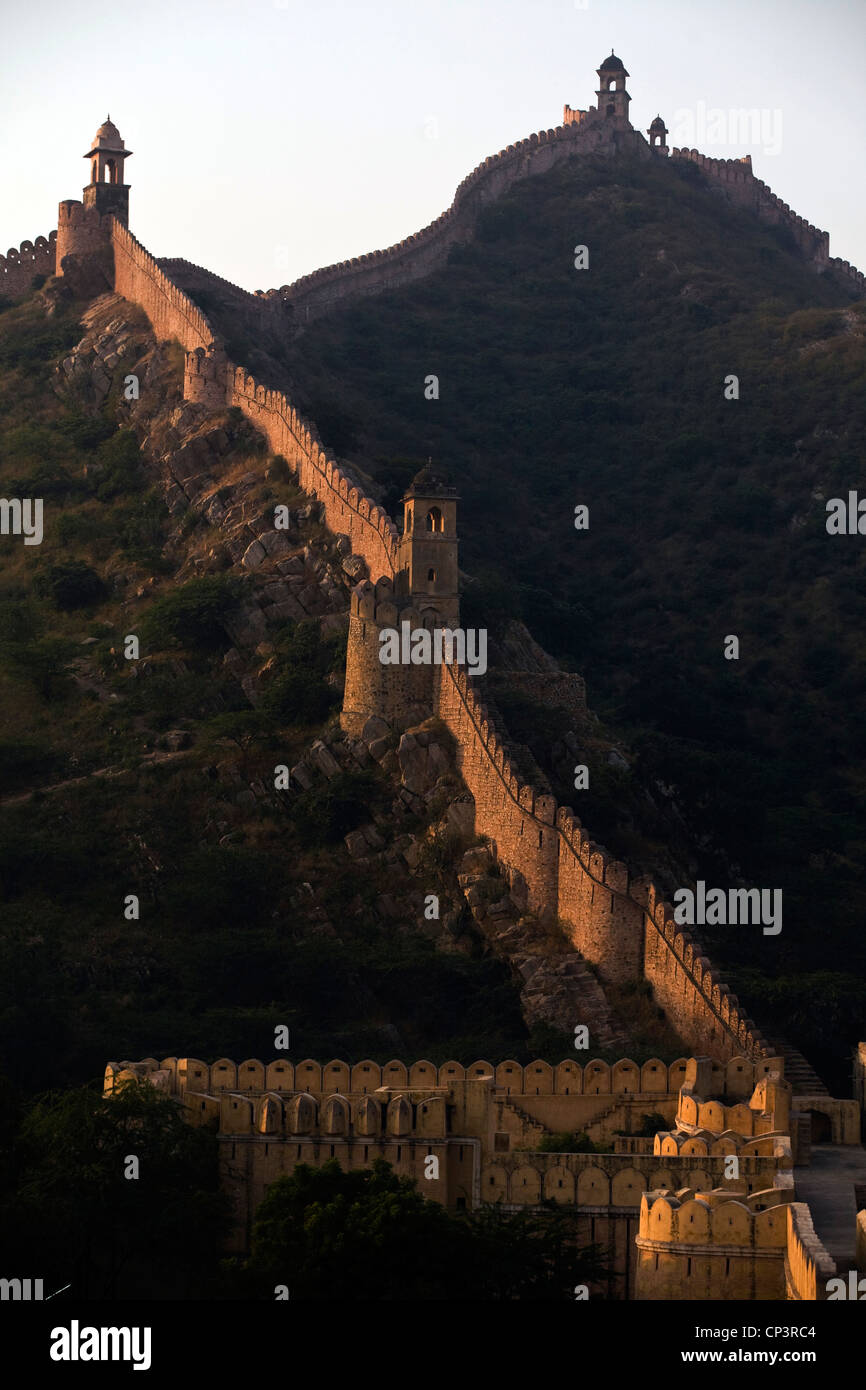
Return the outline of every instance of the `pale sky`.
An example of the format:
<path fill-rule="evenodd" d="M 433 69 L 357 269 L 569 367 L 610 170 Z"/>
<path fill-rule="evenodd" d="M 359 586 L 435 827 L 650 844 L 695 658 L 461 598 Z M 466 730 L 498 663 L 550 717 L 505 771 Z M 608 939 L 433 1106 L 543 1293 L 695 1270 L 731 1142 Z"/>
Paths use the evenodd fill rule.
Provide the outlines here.
<path fill-rule="evenodd" d="M 866 0 L 536 0 L 211 0 L 153 0 L 109 5 L 91 0 L 30 0 L 5 7 L 0 57 L 1 251 L 56 227 L 58 201 L 80 195 L 89 167 L 82 157 L 108 112 L 134 155 L 127 163 L 131 230 L 155 256 L 182 256 L 252 290 L 274 287 L 329 263 L 385 247 L 424 227 L 450 204 L 457 183 L 487 156 L 528 135 L 561 124 L 563 103 L 582 108 L 595 104 L 596 69 L 613 48 L 628 68 L 632 123 L 644 132 L 658 110 L 671 130 L 669 143 L 691 145 L 716 158 L 751 154 L 755 173 L 801 216 L 830 233 L 830 252 L 866 270 L 864 195 Z"/>

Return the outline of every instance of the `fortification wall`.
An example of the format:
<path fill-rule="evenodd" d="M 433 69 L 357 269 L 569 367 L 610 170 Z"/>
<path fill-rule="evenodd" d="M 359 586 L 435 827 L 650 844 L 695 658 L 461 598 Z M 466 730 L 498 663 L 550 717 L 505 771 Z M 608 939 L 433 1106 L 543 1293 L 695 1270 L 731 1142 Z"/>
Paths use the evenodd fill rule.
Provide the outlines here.
<path fill-rule="evenodd" d="M 482 1200 L 520 1205 L 534 1204 L 546 1199 L 593 1207 L 621 1206 L 638 1208 L 645 1194 L 673 1187 L 704 1191 L 723 1187 L 759 1201 L 773 1202 L 786 1194 L 770 1192 L 775 1176 L 774 1160 L 763 1157 L 743 1158 L 739 1180 L 724 1179 L 724 1157 L 682 1156 L 668 1166 L 651 1155 L 529 1153 L 520 1151 L 484 1162 L 481 1179 Z"/>
<path fill-rule="evenodd" d="M 476 802 L 476 831 L 492 839 L 516 900 L 542 919 L 560 918 L 569 928 L 575 945 L 610 980 L 649 979 L 660 1003 L 680 1033 L 696 1050 L 721 1058 L 762 1055 L 766 1050 L 750 1021 L 742 1017 L 732 997 L 691 940 L 675 930 L 670 905 L 655 902 L 655 888 L 629 884 L 627 866 L 610 859 L 587 835 L 569 808 L 558 809 L 554 798 L 520 783 L 506 759 L 504 749 L 465 673 L 447 664 L 432 667 L 434 707 L 456 737 L 460 770 Z M 328 530 L 348 535 L 353 552 L 363 557 L 373 580 L 396 577 L 400 534 L 391 519 L 325 451 L 311 424 L 299 415 L 284 393 L 269 389 L 226 359 L 203 312 L 168 277 L 125 227 L 112 219 L 116 291 L 143 308 L 159 338 L 177 338 L 187 350 L 185 383 L 189 396 L 219 404 L 225 373 L 225 405 L 238 407 L 265 436 L 272 452 L 285 456 L 303 489 L 321 501 Z M 370 662 L 362 677 L 365 682 L 386 677 Z M 401 667 L 388 667 L 390 680 Z"/>
<path fill-rule="evenodd" d="M 102 214 L 96 206 L 86 206 L 79 200 L 69 199 L 59 203 L 56 251 L 56 275 L 64 275 L 64 260 L 70 255 L 79 258 L 93 257 L 108 250 L 111 243 L 112 231 L 115 220 L 111 214 Z"/>
<path fill-rule="evenodd" d="M 806 1203 L 792 1202 L 786 1210 L 787 1222 L 785 1260 L 784 1268 L 785 1272 L 786 1298 L 792 1301 L 810 1301 L 825 1300 L 827 1296 L 826 1286 L 827 1280 L 836 1276 L 836 1263 L 826 1250 L 815 1231 L 809 1207 Z"/>
<path fill-rule="evenodd" d="M 187 351 L 185 370 L 185 397 L 207 402 L 213 409 L 221 405 L 238 407 L 266 437 L 272 452 L 282 454 L 297 473 L 299 485 L 323 503 L 325 523 L 332 532 L 348 534 L 354 552 L 364 559 L 373 578 L 394 575 L 397 561 L 398 532 L 390 518 L 324 450 L 312 424 L 297 412 L 285 394 L 265 387 L 228 359 L 206 316 L 121 223 L 111 218 L 111 228 L 116 292 L 143 308 L 158 339 L 176 338 Z"/>
<path fill-rule="evenodd" d="M 228 293 L 231 297 L 246 301 L 261 308 L 261 296 L 250 292 L 207 269 L 180 257 L 158 258 L 157 264 L 171 282 L 188 291 L 216 289 Z"/>
<path fill-rule="evenodd" d="M 407 1064 L 396 1058 L 382 1065 L 368 1058 L 352 1064 L 336 1059 L 324 1064 L 309 1058 L 294 1063 L 282 1057 L 266 1063 L 255 1057 L 238 1062 L 222 1057 L 210 1063 L 194 1058 L 172 1056 L 161 1060 L 151 1057 L 135 1061 L 108 1062 L 105 1074 L 105 1092 L 109 1094 L 118 1075 L 165 1076 L 170 1094 L 182 1095 L 187 1089 L 215 1093 L 229 1089 L 244 1093 L 304 1091 L 317 1096 L 337 1093 L 367 1095 L 384 1086 L 390 1088 L 433 1089 L 490 1078 L 506 1097 L 583 1096 L 619 1099 L 628 1096 L 645 1098 L 676 1096 L 685 1081 L 690 1061 L 683 1057 L 669 1064 L 652 1058 L 640 1066 L 627 1058 L 611 1064 L 596 1058 L 582 1063 L 570 1058 L 553 1065 L 538 1059 L 524 1065 L 510 1058 L 495 1065 L 482 1059 L 465 1066 L 454 1059 L 437 1066 L 426 1059 Z M 712 1074 L 719 1091 L 734 1095 L 749 1094 L 771 1066 L 768 1061 L 753 1061 L 741 1055 L 724 1064 L 712 1063 Z"/>
<path fill-rule="evenodd" d="M 829 234 L 819 229 L 797 214 L 772 191 L 765 182 L 755 177 L 752 171 L 750 155 L 738 160 L 717 159 L 705 156 L 696 150 L 673 148 L 670 157 L 689 161 L 698 165 L 707 177 L 724 186 L 726 194 L 733 203 L 748 209 L 765 222 L 786 227 L 792 234 L 800 250 L 819 270 L 827 268 L 829 256 Z"/>
<path fill-rule="evenodd" d="M 388 248 L 325 267 L 290 284 L 266 292 L 266 297 L 278 295 L 293 305 L 297 322 L 309 322 L 343 300 L 380 293 L 423 277 L 444 263 L 452 246 L 469 238 L 478 210 L 499 198 L 518 180 L 545 172 L 572 155 L 625 149 L 640 156 L 648 155 L 650 149 L 639 133 L 615 129 L 610 121 L 568 124 L 534 134 L 485 159 L 458 186 L 451 206 L 427 227 Z"/>
<path fill-rule="evenodd" d="M 112 216 L 110 220 L 110 236 L 114 259 L 114 288 L 117 293 L 143 308 L 159 341 L 177 339 L 186 350 L 206 349 L 214 342 L 214 333 L 206 317 L 185 293 L 171 282 L 153 258 L 122 223 Z"/>
<path fill-rule="evenodd" d="M 639 1067 L 627 1058 L 612 1065 L 594 1058 L 583 1064 L 569 1058 L 554 1066 L 538 1059 L 524 1066 L 509 1058 L 495 1066 L 484 1059 L 465 1066 L 454 1059 L 438 1066 L 424 1059 L 408 1065 L 395 1058 L 384 1065 L 367 1058 L 354 1064 L 336 1059 L 324 1064 L 308 1058 L 294 1064 L 283 1057 L 266 1064 L 254 1057 L 238 1063 L 223 1057 L 210 1064 L 197 1058 L 169 1057 L 161 1060 L 151 1057 L 137 1061 L 108 1062 L 105 1075 L 105 1092 L 110 1093 L 118 1076 L 164 1074 L 170 1094 L 181 1095 L 188 1089 L 215 1093 L 228 1089 L 245 1093 L 302 1091 L 318 1096 L 336 1093 L 367 1095 L 384 1086 L 390 1088 L 432 1089 L 445 1088 L 456 1083 L 491 1078 L 506 1096 L 585 1095 L 602 1098 L 619 1097 L 638 1090 L 643 1096 L 676 1094 L 686 1074 L 688 1061 L 684 1057 L 668 1065 L 655 1058 Z M 747 1059 L 739 1057 L 728 1068 L 753 1074 L 758 1070 Z"/>
<path fill-rule="evenodd" d="M 648 979 L 661 1006 L 690 1047 L 718 1058 L 767 1055 L 768 1048 L 690 935 L 677 930 L 670 905 L 660 901 L 653 885 L 629 882 L 628 869 L 593 843 L 569 808 L 557 808 L 554 798 L 518 781 L 498 736 L 465 674 L 443 665 L 433 668 L 434 707 L 455 735 L 461 772 L 476 802 L 476 831 L 492 840 L 517 902 L 543 919 L 561 919 L 577 947 L 610 981 Z M 397 575 L 399 534 L 392 520 L 325 451 L 312 423 L 301 417 L 284 394 L 264 387 L 242 368 L 227 361 L 204 315 L 118 221 L 112 220 L 116 291 L 143 307 L 159 338 L 176 337 L 188 350 L 185 386 L 189 397 L 220 405 L 225 382 L 225 404 L 238 407 L 265 434 L 272 452 L 285 455 L 301 486 L 322 503 L 326 527 L 349 537 L 353 552 L 363 558 L 373 581 Z M 269 295 L 282 295 L 312 314 L 350 293 L 372 293 L 425 273 L 468 226 L 468 218 L 482 203 L 494 199 L 519 178 L 545 170 L 577 151 L 627 146 L 650 157 L 648 145 L 636 132 L 616 132 L 609 123 L 585 123 L 538 134 L 485 161 L 460 186 L 451 209 L 423 232 L 384 252 L 324 270 Z M 815 231 L 753 179 L 748 161 L 708 161 L 696 151 L 673 151 L 700 164 L 740 201 L 800 227 L 805 246 Z M 358 722 L 377 691 L 385 709 L 415 692 L 398 688 L 400 667 L 383 668 L 358 660 L 347 705 L 348 717 Z M 354 646 L 359 652 L 366 635 L 360 610 L 352 614 Z M 372 621 L 383 621 L 375 607 Z"/>
<path fill-rule="evenodd" d="M 0 256 L 0 295 L 14 297 L 27 292 L 35 275 L 55 275 L 57 231 L 52 229 L 48 238 L 39 235 L 34 242 L 24 240 L 18 249 L 10 247 L 5 256 Z"/>
<path fill-rule="evenodd" d="M 866 295 L 866 275 L 848 262 L 836 257 L 830 257 L 828 264 L 850 282 L 852 286 L 861 296 Z"/>
<path fill-rule="evenodd" d="M 406 729 L 432 716 L 434 711 L 433 669 L 428 665 L 405 664 L 387 665 L 380 660 L 380 634 L 384 627 L 400 631 L 402 623 L 409 622 L 412 629 L 423 628 L 431 631 L 445 623 L 440 613 L 428 609 L 422 614 L 407 601 L 397 601 L 390 579 L 385 575 L 374 585 L 368 580 L 356 585 L 351 594 L 345 682 L 341 726 L 354 737 L 360 735 L 368 718 L 373 714 L 385 719 L 397 730 Z"/>
<path fill-rule="evenodd" d="M 643 1196 L 637 1237 L 638 1259 L 636 1298 L 643 1300 L 705 1300 L 728 1299 L 775 1300 L 785 1299 L 785 1255 L 788 1227 L 788 1204 L 782 1199 L 788 1194 L 774 1191 L 731 1199 L 726 1193 L 700 1190 L 693 1194 Z"/>
<path fill-rule="evenodd" d="M 353 552 L 364 558 L 373 581 L 385 575 L 393 579 L 397 568 L 398 531 L 390 517 L 324 449 L 313 425 L 298 413 L 284 394 L 259 385 L 242 367 L 229 368 L 228 405 L 239 407 L 265 436 L 272 451 L 283 455 L 297 473 L 299 485 L 323 504 L 325 525 L 333 532 L 349 535 Z"/>
<path fill-rule="evenodd" d="M 464 670 L 444 665 L 435 668 L 436 711 L 455 737 L 459 770 L 475 800 L 475 832 L 491 838 L 517 898 L 542 919 L 558 918 L 567 928 L 577 949 L 598 966 L 602 976 L 612 980 L 648 979 L 657 999 L 680 1034 L 695 1050 L 724 1061 L 741 1053 L 755 1059 L 771 1051 L 690 936 L 675 925 L 671 905 L 662 901 L 654 885 L 640 881 L 630 885 L 626 866 L 614 860 L 590 840 L 569 807 L 557 809 L 554 798 L 518 782 L 486 710 Z"/>

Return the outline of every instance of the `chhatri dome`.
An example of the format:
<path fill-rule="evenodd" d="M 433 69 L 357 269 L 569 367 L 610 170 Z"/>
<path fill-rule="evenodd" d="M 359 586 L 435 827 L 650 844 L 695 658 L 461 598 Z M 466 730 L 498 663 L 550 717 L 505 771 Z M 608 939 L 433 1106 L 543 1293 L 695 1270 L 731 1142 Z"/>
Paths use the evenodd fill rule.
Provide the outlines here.
<path fill-rule="evenodd" d="M 109 116 L 98 129 L 94 138 L 91 150 L 86 157 L 98 150 L 113 150 L 118 151 L 124 149 L 124 143 L 116 126 L 111 121 Z"/>

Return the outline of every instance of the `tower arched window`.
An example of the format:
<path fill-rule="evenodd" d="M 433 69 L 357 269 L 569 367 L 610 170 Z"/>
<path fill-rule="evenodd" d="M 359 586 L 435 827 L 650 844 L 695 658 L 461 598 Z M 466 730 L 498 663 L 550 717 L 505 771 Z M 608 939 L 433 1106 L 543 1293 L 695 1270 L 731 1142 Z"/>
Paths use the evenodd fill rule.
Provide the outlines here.
<path fill-rule="evenodd" d="M 444 521 L 440 508 L 434 507 L 428 511 L 425 521 L 427 531 L 438 533 L 444 531 Z"/>
<path fill-rule="evenodd" d="M 432 584 L 436 582 L 436 571 L 433 567 L 428 569 L 427 577 L 428 583 Z"/>

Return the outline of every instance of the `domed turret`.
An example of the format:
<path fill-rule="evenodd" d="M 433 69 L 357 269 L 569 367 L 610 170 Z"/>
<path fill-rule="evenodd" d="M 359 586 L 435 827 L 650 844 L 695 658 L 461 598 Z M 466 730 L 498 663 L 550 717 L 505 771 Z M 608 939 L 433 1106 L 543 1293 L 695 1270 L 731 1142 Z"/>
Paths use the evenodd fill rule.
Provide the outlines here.
<path fill-rule="evenodd" d="M 668 132 L 663 119 L 658 114 L 652 122 L 647 132 L 650 146 L 660 152 L 667 153 L 668 149 L 666 139 Z"/>
<path fill-rule="evenodd" d="M 96 132 L 93 143 L 93 149 L 100 148 L 123 149 L 124 145 L 117 128 L 111 121 L 109 116 Z M 91 151 L 84 157 L 89 157 Z"/>
<path fill-rule="evenodd" d="M 629 124 L 629 110 L 630 96 L 626 90 L 625 81 L 629 76 L 621 60 L 611 51 L 611 55 L 605 59 L 597 70 L 599 81 L 599 88 L 596 93 L 598 100 L 598 112 L 601 117 L 615 120 L 621 123 Z"/>
<path fill-rule="evenodd" d="M 133 153 L 126 148 L 117 128 L 108 116 L 96 132 L 91 149 L 83 156 L 91 161 L 91 186 L 105 183 L 119 187 L 124 186 L 124 161 Z"/>
<path fill-rule="evenodd" d="M 105 276 L 106 253 L 111 243 L 111 217 L 128 226 L 129 185 L 124 182 L 124 162 L 131 155 L 113 122 L 108 116 L 97 130 L 90 149 L 84 156 L 90 163 L 90 183 L 84 188 L 81 202 L 72 199 L 64 200 L 59 205 L 56 251 L 56 274 L 61 277 L 68 272 L 63 265 L 67 257 L 75 257 L 74 263 L 86 274 L 82 285 L 93 286 L 92 273 L 94 266 L 101 262 L 100 276 Z"/>

